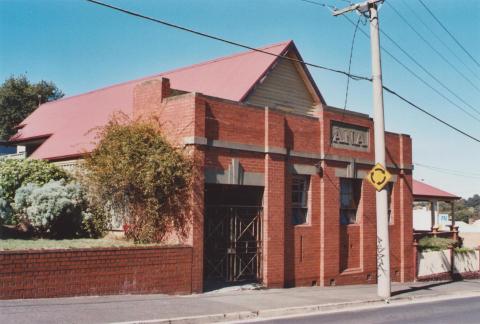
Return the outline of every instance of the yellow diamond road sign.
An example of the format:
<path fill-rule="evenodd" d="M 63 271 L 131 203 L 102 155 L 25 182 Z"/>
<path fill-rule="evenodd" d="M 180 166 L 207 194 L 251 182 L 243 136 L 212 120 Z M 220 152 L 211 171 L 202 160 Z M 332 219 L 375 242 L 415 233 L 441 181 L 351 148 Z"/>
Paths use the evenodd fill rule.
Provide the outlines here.
<path fill-rule="evenodd" d="M 374 186 L 377 191 L 381 191 L 387 184 L 392 177 L 392 175 L 384 168 L 382 164 L 378 163 L 371 169 L 367 176 L 367 180 Z"/>

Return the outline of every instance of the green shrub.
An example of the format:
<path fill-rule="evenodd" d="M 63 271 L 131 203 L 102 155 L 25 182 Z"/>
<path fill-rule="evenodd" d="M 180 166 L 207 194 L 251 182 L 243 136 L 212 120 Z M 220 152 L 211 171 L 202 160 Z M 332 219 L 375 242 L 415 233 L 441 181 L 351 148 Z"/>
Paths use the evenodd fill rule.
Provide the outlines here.
<path fill-rule="evenodd" d="M 424 237 L 418 241 L 418 247 L 420 251 L 439 251 L 447 249 L 451 246 L 457 243 L 456 242 L 455 240 L 445 238 L 435 237 L 431 236 L 433 237 Z"/>
<path fill-rule="evenodd" d="M 476 251 L 474 250 L 476 249 L 465 247 L 457 247 L 454 249 L 455 253 L 464 254 L 468 253 Z"/>
<path fill-rule="evenodd" d="M 4 197 L 3 189 L 0 186 L 0 224 L 1 224 L 6 221 L 4 220 L 8 220 L 12 219 L 13 215 L 13 211 L 10 205 Z"/>
<path fill-rule="evenodd" d="M 88 194 L 86 195 L 87 203 L 87 209 L 82 222 L 82 227 L 85 232 L 89 237 L 96 238 L 104 236 L 109 229 L 111 229 L 112 219 L 112 214 L 111 209 L 108 205 L 97 200 L 97 197 Z"/>
<path fill-rule="evenodd" d="M 79 184 L 73 183 L 66 183 L 65 180 L 47 182 L 43 185 L 29 183 L 21 187 L 16 191 L 14 209 L 17 215 L 21 221 L 29 225 L 38 233 L 43 236 L 45 235 L 56 238 L 69 238 L 81 236 L 84 232 L 82 228 L 83 220 L 92 217 L 85 212 L 87 209 L 87 204 L 84 193 Z"/>
<path fill-rule="evenodd" d="M 89 192 L 99 204 L 97 211 L 108 206 L 121 221 L 124 225 L 126 236 L 138 243 L 161 242 L 167 233 L 174 231 L 178 234 L 185 234 L 189 218 L 190 185 L 191 181 L 192 163 L 183 151 L 170 145 L 162 135 L 158 127 L 152 122 L 123 120 L 117 117 L 108 123 L 98 134 L 99 140 L 98 145 L 86 159 L 84 165 L 84 182 L 87 186 Z"/>
<path fill-rule="evenodd" d="M 25 184 L 30 183 L 42 185 L 52 180 L 62 180 L 60 179 L 70 180 L 70 178 L 65 171 L 50 163 L 42 160 L 22 159 L 24 160 L 8 159 L 6 160 L 0 160 L 0 201 L 0 221 L 9 224 L 13 224 L 17 222 L 14 213 L 12 213 L 12 204 L 14 203 L 16 191 Z"/>

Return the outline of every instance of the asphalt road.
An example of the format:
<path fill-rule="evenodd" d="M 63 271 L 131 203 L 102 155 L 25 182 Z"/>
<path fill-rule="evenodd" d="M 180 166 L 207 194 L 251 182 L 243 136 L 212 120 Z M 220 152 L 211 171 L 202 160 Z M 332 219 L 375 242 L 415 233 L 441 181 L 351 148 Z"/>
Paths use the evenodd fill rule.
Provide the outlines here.
<path fill-rule="evenodd" d="M 353 323 L 358 324 L 379 323 L 398 324 L 413 323 L 430 323 L 434 324 L 447 323 L 461 324 L 474 323 L 480 323 L 480 297 L 466 298 L 408 304 L 399 306 L 393 305 L 388 305 L 378 308 L 332 313 L 273 319 L 258 322 L 263 324 L 272 323 L 278 324 L 285 323 L 307 324 L 308 323 L 340 323 L 344 324 Z"/>

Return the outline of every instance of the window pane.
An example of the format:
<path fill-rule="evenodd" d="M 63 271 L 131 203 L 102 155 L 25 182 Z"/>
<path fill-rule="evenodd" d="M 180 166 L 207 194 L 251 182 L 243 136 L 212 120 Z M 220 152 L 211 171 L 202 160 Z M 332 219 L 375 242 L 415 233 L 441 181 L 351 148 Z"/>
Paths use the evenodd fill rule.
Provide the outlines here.
<path fill-rule="evenodd" d="M 294 225 L 303 224 L 307 223 L 308 209 L 308 196 L 309 180 L 309 176 L 297 175 L 292 177 L 291 195 L 292 199 L 292 222 Z"/>
<path fill-rule="evenodd" d="M 356 216 L 356 214 L 357 210 L 350 210 L 348 214 L 349 219 L 349 223 L 352 224 L 353 224 L 357 223 Z"/>
<path fill-rule="evenodd" d="M 348 215 L 347 210 L 340 210 L 340 224 L 343 225 L 348 225 L 349 223 L 349 219 Z"/>
<path fill-rule="evenodd" d="M 393 186 L 393 182 L 389 182 L 386 187 L 388 200 L 388 220 L 390 225 L 392 222 L 391 213 L 392 215 L 392 198 Z"/>
<path fill-rule="evenodd" d="M 293 224 L 296 225 L 303 224 L 307 223 L 307 216 L 308 212 L 307 209 L 303 208 L 293 208 L 292 211 Z"/>
<path fill-rule="evenodd" d="M 356 179 L 340 179 L 340 224 L 344 225 L 356 223 L 356 215 L 361 196 L 361 192 L 362 180 Z"/>

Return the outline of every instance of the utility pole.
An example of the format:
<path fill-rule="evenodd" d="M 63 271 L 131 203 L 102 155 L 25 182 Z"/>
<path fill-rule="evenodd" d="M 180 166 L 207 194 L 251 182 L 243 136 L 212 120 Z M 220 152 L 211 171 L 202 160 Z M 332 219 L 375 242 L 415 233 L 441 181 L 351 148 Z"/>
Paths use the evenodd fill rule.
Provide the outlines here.
<path fill-rule="evenodd" d="M 384 116 L 383 92 L 380 47 L 379 26 L 377 4 L 384 0 L 368 0 L 361 3 L 351 5 L 343 9 L 333 11 L 334 16 L 340 15 L 357 10 L 362 14 L 369 13 L 370 25 L 371 54 L 372 66 L 374 126 L 375 163 L 379 163 L 385 167 L 385 139 Z M 388 205 L 387 188 L 376 192 L 376 209 L 377 231 L 377 294 L 381 297 L 387 300 L 391 297 L 391 292 L 390 263 Z"/>

